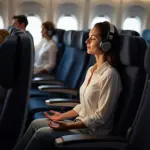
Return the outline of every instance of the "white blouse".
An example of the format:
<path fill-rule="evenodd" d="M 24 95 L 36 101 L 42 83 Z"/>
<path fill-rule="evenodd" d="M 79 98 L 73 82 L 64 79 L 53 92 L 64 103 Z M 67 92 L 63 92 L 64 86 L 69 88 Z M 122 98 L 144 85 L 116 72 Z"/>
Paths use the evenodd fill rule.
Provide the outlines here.
<path fill-rule="evenodd" d="M 40 50 L 37 52 L 36 61 L 34 65 L 35 69 L 34 67 L 34 71 L 35 73 L 41 70 L 41 69 L 45 69 L 49 71 L 50 70 L 55 68 L 56 64 L 57 54 L 58 50 L 56 45 L 51 39 L 50 41 L 44 40 L 44 41 Z"/>
<path fill-rule="evenodd" d="M 112 130 L 114 114 L 118 98 L 122 89 L 121 79 L 116 69 L 110 66 L 108 62 L 104 62 L 101 66 L 98 71 L 95 71 L 88 86 L 87 86 L 89 78 L 91 77 L 93 66 L 88 69 L 85 80 L 82 85 L 80 89 L 80 104 L 79 104 L 73 109 L 80 115 L 76 118 L 82 120 L 83 122 L 86 126 L 90 134 L 99 135 L 107 135 Z"/>

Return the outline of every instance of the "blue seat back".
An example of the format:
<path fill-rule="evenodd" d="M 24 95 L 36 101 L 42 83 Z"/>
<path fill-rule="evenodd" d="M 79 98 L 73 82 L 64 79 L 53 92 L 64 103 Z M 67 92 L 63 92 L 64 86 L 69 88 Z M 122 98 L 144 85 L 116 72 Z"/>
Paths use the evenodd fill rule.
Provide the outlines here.
<path fill-rule="evenodd" d="M 142 36 L 146 41 L 149 47 L 150 45 L 150 30 L 149 29 L 145 29 L 142 33 Z"/>
<path fill-rule="evenodd" d="M 86 64 L 88 60 L 88 56 L 86 52 L 85 42 L 85 38 L 86 40 L 88 36 L 88 32 L 80 31 L 66 31 L 65 36 L 64 34 L 64 38 L 65 48 L 64 53 L 59 66 L 57 70 L 56 77 L 57 79 L 62 80 L 65 82 L 65 86 L 72 88 L 74 88 L 76 87 L 79 80 L 80 76 L 81 75 Z"/>
<path fill-rule="evenodd" d="M 15 79 L 13 85 L 14 86 L 9 87 L 7 93 L 5 101 L 1 111 L 0 118 L 0 145 L 5 149 L 12 149 L 12 148 L 15 144 L 18 138 L 22 135 L 26 118 L 27 104 L 29 96 L 29 91 L 31 83 L 32 74 L 33 66 L 33 49 L 30 38 L 25 34 L 23 34 L 16 36 L 15 34 L 12 38 L 17 40 L 17 42 L 16 47 L 10 47 L 9 48 L 10 54 L 13 49 L 14 48 L 16 48 L 15 57 L 13 57 L 9 60 L 6 59 L 8 62 L 13 60 L 15 63 L 15 67 L 14 69 L 15 71 L 14 76 L 15 74 Z M 7 42 L 8 46 L 9 46 L 10 42 Z M 10 77 L 11 79 L 11 73 L 10 75 L 9 73 Z"/>
<path fill-rule="evenodd" d="M 53 40 L 57 46 L 57 47 L 59 51 L 57 57 L 57 61 L 56 68 L 54 70 L 55 73 L 57 67 L 58 67 L 64 52 L 64 46 L 63 39 L 65 31 L 66 30 L 60 29 L 56 29 L 56 32 L 54 36 L 53 35 Z"/>
<path fill-rule="evenodd" d="M 88 69 L 97 62 L 96 61 L 96 60 L 94 55 L 90 55 L 89 57 L 90 57 L 88 62 L 81 77 L 79 82 L 78 83 L 78 88 L 80 88 L 82 84 L 85 79 L 86 74 Z"/>

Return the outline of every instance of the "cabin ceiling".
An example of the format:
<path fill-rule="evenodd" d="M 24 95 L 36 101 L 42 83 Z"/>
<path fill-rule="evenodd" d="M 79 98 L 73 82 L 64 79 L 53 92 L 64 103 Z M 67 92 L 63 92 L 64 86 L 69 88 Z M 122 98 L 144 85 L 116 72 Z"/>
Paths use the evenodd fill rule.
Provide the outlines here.
<path fill-rule="evenodd" d="M 120 1 L 124 2 L 122 3 L 133 2 L 150 2 L 150 0 L 92 0 L 91 1 L 96 3 L 100 3 L 103 2 L 101 3 L 106 2 L 104 3 L 109 2 L 111 5 L 111 2 L 115 2 L 120 3 Z M 61 3 L 60 2 L 64 3 L 65 2 L 70 2 L 68 3 L 77 1 L 79 0 L 52 0 L 53 1 L 57 2 Z M 37 1 L 39 0 L 21 0 L 25 2 L 26 1 L 26 2 L 31 1 Z M 46 0 L 47 1 L 51 1 L 51 0 Z M 4 1 L 2 0 L 0 0 L 0 1 Z M 81 1 L 82 0 L 80 0 L 80 1 Z"/>

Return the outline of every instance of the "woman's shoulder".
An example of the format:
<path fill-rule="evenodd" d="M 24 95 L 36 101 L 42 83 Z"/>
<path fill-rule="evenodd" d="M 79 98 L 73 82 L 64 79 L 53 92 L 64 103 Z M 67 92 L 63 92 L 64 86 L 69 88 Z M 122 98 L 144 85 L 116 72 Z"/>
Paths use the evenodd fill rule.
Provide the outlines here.
<path fill-rule="evenodd" d="M 107 69 L 106 69 L 103 75 L 108 78 L 120 78 L 120 75 L 117 69 L 111 66 Z"/>
<path fill-rule="evenodd" d="M 58 50 L 58 48 L 54 41 L 53 40 L 49 40 L 51 41 L 48 41 L 48 43 L 50 47 L 50 49 L 53 49 Z"/>

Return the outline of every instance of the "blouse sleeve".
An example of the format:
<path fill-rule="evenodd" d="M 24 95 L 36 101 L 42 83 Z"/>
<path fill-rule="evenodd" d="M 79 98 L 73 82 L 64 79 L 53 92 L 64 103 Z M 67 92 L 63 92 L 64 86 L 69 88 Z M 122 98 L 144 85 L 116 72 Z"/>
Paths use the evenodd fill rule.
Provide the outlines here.
<path fill-rule="evenodd" d="M 56 64 L 57 60 L 56 62 L 57 58 L 57 54 L 58 50 L 56 46 L 55 45 L 51 45 L 48 51 L 48 57 L 49 55 L 48 60 L 49 63 L 44 66 L 44 69 L 49 70 L 47 71 L 52 70 L 55 68 Z"/>
<path fill-rule="evenodd" d="M 79 114 L 79 113 L 81 109 L 81 104 L 76 105 L 73 109 L 74 110 Z"/>

